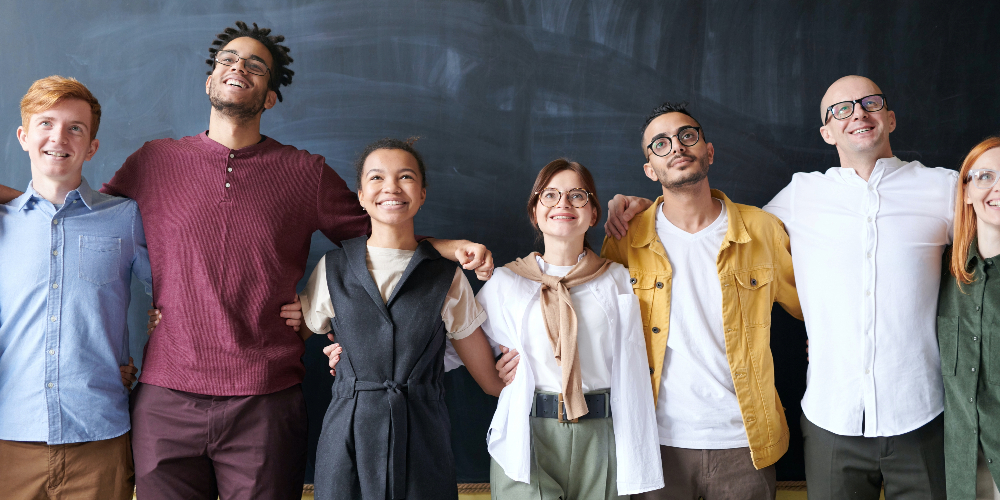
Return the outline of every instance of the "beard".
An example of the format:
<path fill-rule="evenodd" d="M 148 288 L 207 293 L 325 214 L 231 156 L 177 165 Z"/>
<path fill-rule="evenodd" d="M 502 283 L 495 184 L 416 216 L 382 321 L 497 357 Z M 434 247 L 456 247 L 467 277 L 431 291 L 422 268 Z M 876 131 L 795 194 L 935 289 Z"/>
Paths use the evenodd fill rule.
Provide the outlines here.
<path fill-rule="evenodd" d="M 696 158 L 685 154 L 684 157 L 692 160 L 692 168 L 686 172 L 680 173 L 678 177 L 671 179 L 667 174 L 667 170 L 660 171 L 657 169 L 656 173 L 663 188 L 672 191 L 683 190 L 700 182 L 706 178 L 709 170 L 709 164 L 706 158 Z"/>
<path fill-rule="evenodd" d="M 245 123 L 254 119 L 264 111 L 267 95 L 266 87 L 259 97 L 251 95 L 246 102 L 238 102 L 227 100 L 223 97 L 221 92 L 217 91 L 214 77 L 209 88 L 209 95 L 211 106 L 222 114 L 231 118 L 238 123 Z"/>

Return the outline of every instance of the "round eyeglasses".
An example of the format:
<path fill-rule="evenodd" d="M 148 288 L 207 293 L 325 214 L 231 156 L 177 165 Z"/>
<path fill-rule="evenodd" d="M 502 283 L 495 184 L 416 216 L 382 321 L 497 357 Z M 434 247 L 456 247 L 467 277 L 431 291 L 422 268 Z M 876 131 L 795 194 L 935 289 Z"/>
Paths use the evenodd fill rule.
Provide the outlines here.
<path fill-rule="evenodd" d="M 560 201 L 564 193 L 558 189 L 552 188 L 546 188 L 541 191 L 533 193 L 538 196 L 539 203 L 548 208 L 555 207 Z M 568 202 L 573 208 L 584 208 L 589 202 L 590 193 L 584 189 L 580 188 L 575 188 L 566 192 L 565 195 Z"/>
<path fill-rule="evenodd" d="M 244 60 L 244 67 L 248 73 L 260 76 L 265 76 L 271 70 L 262 62 L 252 58 L 245 58 L 230 50 L 220 50 L 216 53 L 215 62 L 228 66 L 233 66 L 240 60 Z"/>
<path fill-rule="evenodd" d="M 848 118 L 853 115 L 856 103 L 860 103 L 866 112 L 875 112 L 884 108 L 886 101 L 884 94 L 874 94 L 851 101 L 845 101 L 836 103 L 828 107 L 824 119 L 824 124 L 828 123 L 831 116 L 838 120 L 843 120 Z"/>
<path fill-rule="evenodd" d="M 973 170 L 970 170 L 965 180 L 966 183 L 972 183 L 976 188 L 983 189 L 990 189 L 996 184 L 1000 175 L 996 170 L 988 169 L 977 169 Z"/>
<path fill-rule="evenodd" d="M 679 129 L 676 135 L 670 136 L 661 136 L 654 139 L 647 147 L 653 154 L 661 157 L 665 157 L 673 151 L 671 137 L 676 137 L 681 145 L 688 147 L 693 146 L 699 142 L 700 138 L 700 127 L 690 126 L 686 126 Z"/>

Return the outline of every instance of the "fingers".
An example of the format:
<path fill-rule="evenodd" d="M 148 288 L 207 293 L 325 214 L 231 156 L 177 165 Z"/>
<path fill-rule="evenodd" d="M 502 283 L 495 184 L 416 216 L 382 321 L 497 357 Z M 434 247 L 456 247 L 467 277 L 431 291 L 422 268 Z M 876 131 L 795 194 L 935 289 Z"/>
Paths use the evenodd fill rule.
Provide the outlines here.
<path fill-rule="evenodd" d="M 487 249 L 484 256 L 484 262 L 476 268 L 476 272 L 477 278 L 481 281 L 486 281 L 491 278 L 494 270 L 494 264 L 491 252 Z"/>
<path fill-rule="evenodd" d="M 325 347 L 323 350 L 324 355 L 329 356 L 329 363 L 330 371 L 331 375 L 336 376 L 336 366 L 340 360 L 340 356 L 343 351 L 341 346 L 335 343 Z"/>
<path fill-rule="evenodd" d="M 625 223 L 627 231 L 627 223 L 639 213 L 643 211 L 645 208 L 643 204 L 635 202 L 627 197 L 625 197 L 627 203 L 624 211 L 622 215 L 621 220 Z"/>
<path fill-rule="evenodd" d="M 287 326 L 291 326 L 295 332 L 299 332 L 302 322 L 303 315 L 301 309 L 302 308 L 301 303 L 297 294 L 294 294 L 294 298 L 292 302 L 281 306 L 280 317 L 285 318 Z"/>
<path fill-rule="evenodd" d="M 328 333 L 327 335 L 328 339 L 332 342 L 335 342 L 335 338 L 333 333 Z"/>
<path fill-rule="evenodd" d="M 496 363 L 496 368 L 500 377 L 507 386 L 512 381 L 516 372 L 516 368 L 519 362 L 519 353 L 515 350 L 507 350 Z"/>
<path fill-rule="evenodd" d="M 612 198 L 608 203 L 608 218 L 605 227 L 606 234 L 620 240 L 626 234 L 627 228 L 627 220 L 623 220 L 623 215 L 628 206 L 628 202 L 627 198 L 619 194 Z"/>
<path fill-rule="evenodd" d="M 462 264 L 463 269 L 470 270 L 476 269 L 484 264 L 486 255 L 489 252 L 484 245 L 468 242 L 460 247 L 456 252 L 456 258 L 458 262 Z"/>
<path fill-rule="evenodd" d="M 158 309 L 149 309 L 148 312 L 149 320 L 147 324 L 147 335 L 150 335 L 162 319 L 162 315 Z"/>

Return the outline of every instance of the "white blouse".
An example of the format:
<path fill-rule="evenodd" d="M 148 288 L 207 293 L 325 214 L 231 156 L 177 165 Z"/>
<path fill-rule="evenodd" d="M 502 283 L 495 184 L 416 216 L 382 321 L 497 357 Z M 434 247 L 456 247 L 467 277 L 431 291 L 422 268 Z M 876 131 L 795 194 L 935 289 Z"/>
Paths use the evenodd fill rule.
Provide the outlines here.
<path fill-rule="evenodd" d="M 627 269 L 618 264 L 612 264 L 604 274 L 576 288 L 586 288 L 597 303 L 588 307 L 603 317 L 604 327 L 588 324 L 587 328 L 607 332 L 602 349 L 611 356 L 589 357 L 595 365 L 603 358 L 603 368 L 610 378 L 611 402 L 617 461 L 617 491 L 622 496 L 663 488 L 663 481 L 655 415 L 638 300 L 633 293 Z M 520 363 L 512 383 L 501 392 L 496 412 L 487 435 L 488 451 L 509 477 L 517 481 L 530 483 L 530 428 L 529 415 L 537 381 L 531 355 L 526 353 L 529 363 Z M 542 325 L 540 334 L 534 331 L 530 317 L 539 296 L 540 284 L 519 276 L 505 268 L 498 268 L 476 297 L 487 312 L 487 320 L 481 325 L 490 338 L 523 354 L 528 337 L 548 339 Z"/>

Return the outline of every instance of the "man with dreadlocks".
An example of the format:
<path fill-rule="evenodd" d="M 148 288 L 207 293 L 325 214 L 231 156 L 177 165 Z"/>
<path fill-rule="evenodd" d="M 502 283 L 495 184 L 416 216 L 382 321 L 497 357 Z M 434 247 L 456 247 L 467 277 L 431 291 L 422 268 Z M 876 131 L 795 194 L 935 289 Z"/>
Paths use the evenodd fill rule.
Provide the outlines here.
<path fill-rule="evenodd" d="M 319 157 L 260 135 L 261 114 L 283 99 L 278 87 L 292 83 L 289 49 L 267 29 L 238 22 L 215 39 L 205 90 L 211 103 L 209 130 L 195 136 L 151 141 L 132 154 L 103 191 L 135 199 L 143 215 L 154 282 L 154 303 L 162 312 L 162 320 L 146 345 L 142 374 L 131 403 L 137 494 L 142 499 L 175 498 L 300 498 L 306 458 L 306 416 L 302 389 L 304 344 L 296 333 L 301 315 L 298 304 L 282 305 L 295 296 L 296 283 L 303 276 L 312 235 L 317 229 L 336 242 L 367 234 L 370 221 L 343 180 Z M 441 255 L 452 256 L 484 277 L 492 271 L 492 259 L 484 247 L 462 240 L 432 242 Z"/>

